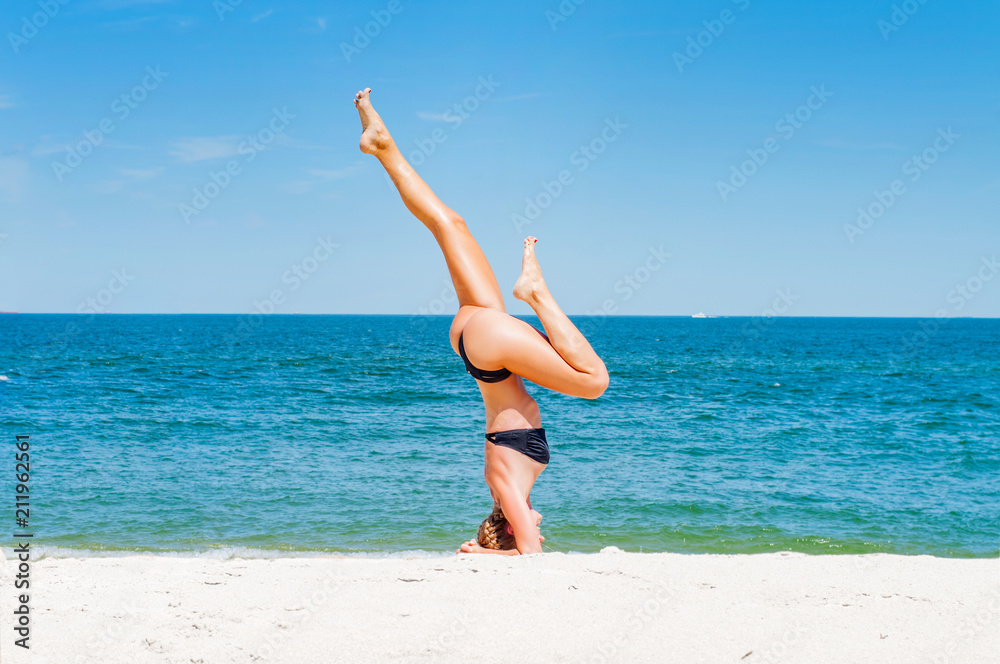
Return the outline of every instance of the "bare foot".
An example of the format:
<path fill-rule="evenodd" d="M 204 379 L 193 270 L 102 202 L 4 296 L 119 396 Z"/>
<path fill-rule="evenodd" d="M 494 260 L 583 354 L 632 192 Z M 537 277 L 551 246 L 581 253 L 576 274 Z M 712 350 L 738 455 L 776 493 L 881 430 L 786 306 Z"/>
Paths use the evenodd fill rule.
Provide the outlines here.
<path fill-rule="evenodd" d="M 391 146 L 392 139 L 381 118 L 371 105 L 370 98 L 371 89 L 367 88 L 356 93 L 355 104 L 358 110 L 362 125 L 363 131 L 360 141 L 360 148 L 363 153 L 375 155 Z"/>
<path fill-rule="evenodd" d="M 522 273 L 515 284 L 513 292 L 514 297 L 530 304 L 541 294 L 547 290 L 534 250 L 534 245 L 537 241 L 536 237 L 530 236 L 524 240 L 524 248 L 522 260 Z"/>

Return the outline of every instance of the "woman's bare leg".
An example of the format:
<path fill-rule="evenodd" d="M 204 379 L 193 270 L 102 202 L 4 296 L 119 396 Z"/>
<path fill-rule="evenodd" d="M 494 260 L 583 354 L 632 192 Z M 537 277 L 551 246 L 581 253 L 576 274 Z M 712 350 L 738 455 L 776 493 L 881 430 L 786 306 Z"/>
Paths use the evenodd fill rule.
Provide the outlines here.
<path fill-rule="evenodd" d="M 567 394 L 595 398 L 604 392 L 610 380 L 605 365 L 586 339 L 560 308 L 546 286 L 534 252 L 535 237 L 525 239 L 522 261 L 522 273 L 514 287 L 514 296 L 530 305 L 540 320 L 548 337 L 547 343 L 542 339 L 533 339 L 531 334 L 518 334 L 513 325 L 507 336 L 508 341 L 504 365 L 512 371 L 538 384 Z"/>
<path fill-rule="evenodd" d="M 358 109 L 363 128 L 360 144 L 361 150 L 376 157 L 384 167 L 397 188 L 405 205 L 434 235 L 443 253 L 461 306 L 471 305 L 505 311 L 502 293 L 487 259 L 460 216 L 444 204 L 440 200 L 403 157 L 380 117 L 371 106 L 369 95 L 372 89 L 368 88 L 356 94 L 355 104 Z"/>

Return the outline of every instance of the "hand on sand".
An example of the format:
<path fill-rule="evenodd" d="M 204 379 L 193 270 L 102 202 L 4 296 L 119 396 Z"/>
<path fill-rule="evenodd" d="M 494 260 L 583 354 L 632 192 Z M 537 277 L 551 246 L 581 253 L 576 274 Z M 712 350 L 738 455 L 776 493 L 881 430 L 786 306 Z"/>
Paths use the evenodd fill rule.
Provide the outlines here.
<path fill-rule="evenodd" d="M 478 544 L 476 540 L 470 540 L 463 543 L 460 548 L 456 553 L 482 553 L 486 551 L 485 549 Z"/>

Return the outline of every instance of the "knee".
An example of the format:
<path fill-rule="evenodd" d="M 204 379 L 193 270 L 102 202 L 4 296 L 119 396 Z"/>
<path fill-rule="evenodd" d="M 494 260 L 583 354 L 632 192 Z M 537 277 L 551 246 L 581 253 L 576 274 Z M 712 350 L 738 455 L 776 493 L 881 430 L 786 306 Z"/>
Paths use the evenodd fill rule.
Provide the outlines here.
<path fill-rule="evenodd" d="M 440 244 L 446 242 L 457 235 L 468 234 L 468 229 L 463 218 L 452 210 L 445 208 L 444 210 L 437 212 L 433 215 L 433 222 L 428 225 L 437 240 Z"/>
<path fill-rule="evenodd" d="M 443 228 L 458 228 L 463 229 L 467 228 L 463 218 L 456 212 L 448 208 L 447 208 L 437 215 L 437 221 L 439 226 Z"/>

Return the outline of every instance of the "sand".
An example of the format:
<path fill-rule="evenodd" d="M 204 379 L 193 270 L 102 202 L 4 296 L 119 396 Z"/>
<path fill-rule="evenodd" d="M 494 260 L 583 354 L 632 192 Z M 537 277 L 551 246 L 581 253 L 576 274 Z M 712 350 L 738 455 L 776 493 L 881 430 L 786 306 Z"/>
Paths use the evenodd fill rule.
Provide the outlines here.
<path fill-rule="evenodd" d="M 45 558 L 32 562 L 30 651 L 13 646 L 13 560 L 7 560 L 0 585 L 0 660 L 3 664 L 97 662 L 175 662 L 179 663 L 272 662 L 737 662 L 854 662 L 1000 662 L 1000 560 L 897 556 L 884 554 L 812 556 L 792 553 L 749 555 L 634 554 L 615 551 L 587 555 L 545 554 L 523 557 L 477 556 L 395 559 L 332 558 L 220 559 L 147 556 L 104 558 Z"/>

